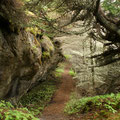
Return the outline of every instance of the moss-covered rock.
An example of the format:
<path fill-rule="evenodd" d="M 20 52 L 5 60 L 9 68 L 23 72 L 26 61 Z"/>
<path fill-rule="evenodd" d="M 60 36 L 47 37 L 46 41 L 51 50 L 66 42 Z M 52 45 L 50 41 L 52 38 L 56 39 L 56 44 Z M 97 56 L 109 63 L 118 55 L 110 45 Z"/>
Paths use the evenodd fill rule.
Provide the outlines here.
<path fill-rule="evenodd" d="M 50 59 L 50 53 L 46 51 L 45 50 L 42 54 L 42 61 L 48 61 L 46 60 Z"/>
<path fill-rule="evenodd" d="M 28 27 L 27 26 L 26 31 L 31 33 L 35 35 L 36 37 L 37 34 L 41 34 L 41 30 L 36 27 Z"/>
<path fill-rule="evenodd" d="M 45 51 L 46 51 L 50 53 L 51 56 L 53 54 L 55 50 L 54 46 L 52 42 L 48 36 L 43 35 L 41 42 L 41 44 L 44 52 Z"/>
<path fill-rule="evenodd" d="M 50 40 L 44 40 L 50 42 L 43 42 L 43 44 L 38 41 L 34 35 L 28 32 L 24 31 L 24 30 L 19 32 L 19 35 L 14 33 L 7 33 L 6 30 L 4 35 L 1 29 L 0 30 L 0 98 L 2 99 L 6 98 L 7 99 L 14 98 L 16 101 L 17 102 L 31 87 L 36 81 L 40 81 L 48 76 L 49 71 L 53 69 L 50 69 L 56 66 L 59 61 L 59 58 L 61 62 L 61 55 L 59 55 L 59 52 L 55 52 L 54 49 L 54 46 Z M 44 59 L 45 58 L 49 59 L 49 63 L 47 60 L 46 64 L 42 63 L 41 58 L 42 58 L 42 54 Z M 42 52 L 42 45 L 47 46 L 43 48 L 46 49 L 48 50 Z M 54 55 L 52 56 L 51 57 L 51 52 L 53 53 L 54 50 Z"/>
<path fill-rule="evenodd" d="M 28 28 L 28 30 L 25 30 L 25 26 L 27 26 L 28 25 L 22 26 L 22 19 L 24 22 L 24 14 L 20 15 L 20 11 L 18 1 L 14 0 L 5 0 L 7 1 L 2 0 L 1 2 L 0 0 L 0 24 L 1 22 L 0 29 L 0 99 L 4 99 L 11 100 L 16 104 L 24 94 L 26 94 L 29 89 L 31 89 L 36 82 L 45 80 L 51 70 L 53 70 L 56 66 L 61 60 L 62 57 L 60 53 L 61 52 L 55 51 L 53 56 L 51 58 L 46 64 L 42 64 L 41 60 L 43 49 L 46 49 L 46 52 L 50 52 L 46 55 L 43 52 L 43 56 L 48 56 L 54 51 L 54 46 L 48 37 L 47 40 L 42 40 L 45 42 L 41 42 L 37 40 L 41 38 L 41 36 L 36 36 L 37 34 L 41 34 L 41 31 L 36 27 L 32 28 Z"/>

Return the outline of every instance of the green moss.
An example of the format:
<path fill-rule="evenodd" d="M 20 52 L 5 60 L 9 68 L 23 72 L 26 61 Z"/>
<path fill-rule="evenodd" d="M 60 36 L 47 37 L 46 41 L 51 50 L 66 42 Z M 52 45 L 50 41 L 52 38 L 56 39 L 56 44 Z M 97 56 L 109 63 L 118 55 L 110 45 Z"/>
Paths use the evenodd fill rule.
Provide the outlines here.
<path fill-rule="evenodd" d="M 53 80 L 49 81 L 46 81 L 42 83 L 33 89 L 28 93 L 24 96 L 22 97 L 21 102 L 23 106 L 25 106 L 35 115 L 41 114 L 41 112 L 42 112 L 44 108 L 51 99 L 52 96 L 56 88 L 55 83 L 55 81 Z"/>
<path fill-rule="evenodd" d="M 58 66 L 60 67 L 56 68 L 54 73 L 56 77 L 61 77 L 62 75 L 63 72 L 64 74 L 64 67 L 62 66 Z"/>
<path fill-rule="evenodd" d="M 49 59 L 50 57 L 50 53 L 46 51 L 45 50 L 42 54 L 42 59 L 43 63 L 44 61 Z"/>
<path fill-rule="evenodd" d="M 50 51 L 54 51 L 54 50 L 53 46 L 49 46 Z"/>
<path fill-rule="evenodd" d="M 2 119 L 7 120 L 39 120 L 39 119 L 34 117 L 32 113 L 26 108 L 14 108 L 14 107 L 10 102 L 0 101 L 0 119 L 4 120 Z"/>
<path fill-rule="evenodd" d="M 30 32 L 36 36 L 37 34 L 41 34 L 41 30 L 36 27 L 29 27 L 25 29 L 27 30 L 26 31 Z"/>
<path fill-rule="evenodd" d="M 45 50 L 42 54 L 43 57 L 45 58 L 49 58 L 50 57 L 50 53 L 46 51 Z"/>

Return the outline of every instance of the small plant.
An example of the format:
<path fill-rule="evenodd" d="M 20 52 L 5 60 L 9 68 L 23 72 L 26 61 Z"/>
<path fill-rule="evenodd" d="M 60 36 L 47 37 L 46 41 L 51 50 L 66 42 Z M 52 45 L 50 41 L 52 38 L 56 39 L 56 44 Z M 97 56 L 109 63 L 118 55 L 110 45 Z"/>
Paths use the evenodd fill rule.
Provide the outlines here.
<path fill-rule="evenodd" d="M 76 71 L 75 73 L 74 70 L 71 68 L 69 72 L 69 73 L 71 76 L 75 76 L 76 75 Z"/>
<path fill-rule="evenodd" d="M 116 113 L 118 111 L 114 109 L 111 105 L 107 104 L 105 104 L 104 107 L 113 113 Z"/>
<path fill-rule="evenodd" d="M 25 108 L 14 108 L 14 107 L 10 102 L 0 101 L 0 119 L 4 120 L 2 119 L 7 120 L 40 120 L 37 118 L 35 118 L 31 112 Z"/>
<path fill-rule="evenodd" d="M 14 107 L 10 102 L 6 102 L 2 100 L 0 102 L 0 108 L 14 108 Z"/>
<path fill-rule="evenodd" d="M 91 97 L 85 97 L 81 99 L 72 98 L 66 105 L 65 110 L 64 108 L 65 113 L 70 114 L 68 115 L 80 113 L 84 113 L 88 112 L 92 110 L 94 111 L 95 110 L 103 110 L 107 112 L 107 111 L 112 113 L 116 113 L 119 108 L 120 110 L 120 93 L 118 94 L 103 95 Z"/>
<path fill-rule="evenodd" d="M 62 75 L 63 72 L 64 74 L 64 68 L 60 67 L 58 67 L 57 69 L 56 67 L 55 74 L 56 77 L 61 77 Z"/>
<path fill-rule="evenodd" d="M 41 30 L 39 28 L 35 27 L 30 27 L 26 28 L 26 31 L 30 32 L 36 36 L 37 34 L 41 34 Z"/>
<path fill-rule="evenodd" d="M 68 54 L 66 54 L 63 56 L 67 59 L 70 59 L 72 56 Z"/>
<path fill-rule="evenodd" d="M 56 72 L 63 73 L 64 71 L 65 70 L 61 68 L 57 68 L 56 71 Z"/>

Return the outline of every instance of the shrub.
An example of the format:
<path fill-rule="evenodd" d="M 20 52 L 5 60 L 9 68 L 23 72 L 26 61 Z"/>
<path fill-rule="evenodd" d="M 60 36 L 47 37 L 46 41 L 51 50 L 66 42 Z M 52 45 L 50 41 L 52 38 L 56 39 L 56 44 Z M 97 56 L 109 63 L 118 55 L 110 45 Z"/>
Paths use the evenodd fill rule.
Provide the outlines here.
<path fill-rule="evenodd" d="M 64 108 L 65 113 L 70 114 L 68 115 L 79 113 L 84 113 L 88 112 L 92 110 L 94 111 L 95 110 L 102 110 L 102 109 L 113 113 L 117 112 L 118 109 L 120 109 L 120 93 L 118 94 L 103 95 L 91 97 L 85 97 L 81 99 L 72 98 L 66 105 L 65 110 Z"/>

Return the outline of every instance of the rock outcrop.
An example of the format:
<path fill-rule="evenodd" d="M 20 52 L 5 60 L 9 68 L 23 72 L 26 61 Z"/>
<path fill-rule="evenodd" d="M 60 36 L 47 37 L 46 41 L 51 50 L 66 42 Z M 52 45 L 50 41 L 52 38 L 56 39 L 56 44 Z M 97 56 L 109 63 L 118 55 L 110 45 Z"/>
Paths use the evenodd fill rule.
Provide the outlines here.
<path fill-rule="evenodd" d="M 57 48 L 55 43 L 53 43 L 47 36 L 43 36 L 41 40 L 40 32 L 35 26 L 35 32 L 33 26 L 32 29 L 32 33 L 30 30 L 29 26 L 27 31 L 26 25 L 28 21 L 28 16 L 27 18 L 23 10 L 22 12 L 21 6 L 23 6 L 23 3 L 15 0 L 1 0 L 0 3 L 0 99 L 9 99 L 16 104 L 23 95 L 30 89 L 41 81 L 45 80 L 49 74 L 49 72 L 53 70 L 56 66 L 62 59 L 62 55 L 60 51 L 59 47 Z"/>
<path fill-rule="evenodd" d="M 99 62 L 103 62 L 105 60 L 97 62 L 95 59 L 91 59 L 91 56 L 100 54 L 101 53 L 106 49 L 102 43 L 98 41 L 95 41 L 89 37 L 88 36 L 87 32 L 84 33 L 85 34 L 75 35 L 65 35 L 61 37 L 57 37 L 56 40 L 61 41 L 62 45 L 61 46 L 63 53 L 69 60 L 72 64 L 75 71 L 77 73 L 75 77 L 77 80 L 76 84 L 77 86 L 77 90 L 78 96 L 91 96 L 100 94 L 115 93 L 120 91 L 120 86 L 119 82 L 120 78 L 120 72 L 119 68 L 120 66 L 120 62 L 113 63 L 105 66 L 99 67 L 93 67 L 100 64 L 99 63 Z M 85 32 L 85 28 L 83 27 L 81 27 L 82 23 L 83 22 L 76 22 L 73 28 L 69 29 L 68 28 L 69 32 L 72 32 L 83 33 L 84 30 Z"/>
<path fill-rule="evenodd" d="M 12 32 L 8 32 L 4 27 L 4 30 L 1 26 L 0 31 L 0 99 L 14 99 L 17 101 L 37 82 L 42 80 L 46 78 L 46 77 L 49 73 L 49 71 L 54 69 L 56 66 L 58 62 L 62 60 L 62 56 L 59 49 L 60 48 L 56 49 L 55 48 L 53 44 L 49 38 L 49 43 L 47 37 L 43 37 L 43 40 L 36 39 L 36 37 L 32 34 L 24 30 L 20 30 L 19 33 Z M 48 57 L 43 54 L 43 53 L 47 51 L 50 56 Z M 47 46 L 51 45 L 50 46 L 50 47 Z M 44 58 L 44 59 L 41 58 L 45 57 Z"/>

